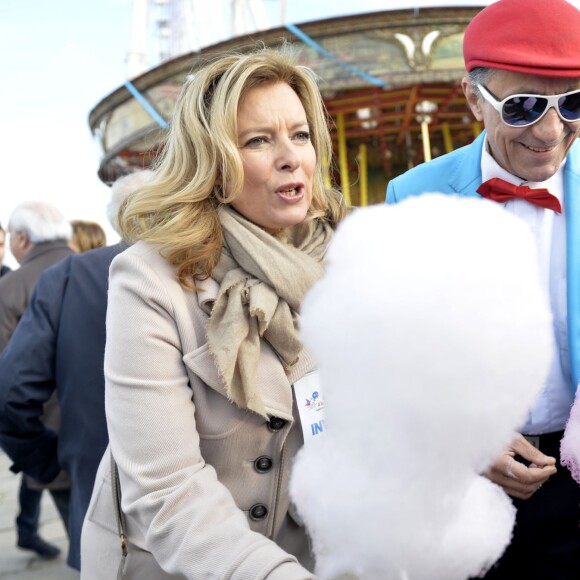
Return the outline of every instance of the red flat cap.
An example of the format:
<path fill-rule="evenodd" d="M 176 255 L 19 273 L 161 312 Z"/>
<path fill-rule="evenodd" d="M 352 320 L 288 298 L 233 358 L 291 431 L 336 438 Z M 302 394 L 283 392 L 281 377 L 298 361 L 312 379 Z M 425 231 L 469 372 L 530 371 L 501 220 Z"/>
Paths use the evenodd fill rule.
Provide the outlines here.
<path fill-rule="evenodd" d="M 477 67 L 485 67 L 548 77 L 580 77 L 580 11 L 567 0 L 500 0 L 488 6 L 478 13 L 467 27 L 464 35 L 463 50 L 466 69 L 470 71 Z"/>

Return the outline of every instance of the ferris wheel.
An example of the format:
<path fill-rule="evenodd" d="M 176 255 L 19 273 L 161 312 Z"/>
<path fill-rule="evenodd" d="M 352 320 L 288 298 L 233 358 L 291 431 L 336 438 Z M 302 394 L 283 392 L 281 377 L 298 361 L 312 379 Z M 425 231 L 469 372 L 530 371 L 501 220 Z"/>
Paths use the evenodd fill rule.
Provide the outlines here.
<path fill-rule="evenodd" d="M 127 56 L 127 77 L 132 78 L 167 60 L 186 53 L 191 52 L 227 39 L 282 24 L 285 7 L 285 0 L 188 0 L 133 0 L 133 14 L 131 36 L 131 46 Z M 273 24 L 271 14 L 274 3 L 278 9 L 280 21 Z"/>

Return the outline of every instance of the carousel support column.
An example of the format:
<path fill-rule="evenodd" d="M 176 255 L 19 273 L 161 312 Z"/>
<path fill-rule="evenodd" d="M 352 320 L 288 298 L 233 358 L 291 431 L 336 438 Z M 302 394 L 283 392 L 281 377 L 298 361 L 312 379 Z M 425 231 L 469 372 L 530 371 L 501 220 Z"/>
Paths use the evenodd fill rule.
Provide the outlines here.
<path fill-rule="evenodd" d="M 450 128 L 448 124 L 445 122 L 442 126 L 442 131 L 445 150 L 447 154 L 453 151 L 453 143 Z"/>
<path fill-rule="evenodd" d="M 366 144 L 360 144 L 359 147 L 358 160 L 359 160 L 360 182 L 360 206 L 368 206 L 368 169 L 367 152 L 367 148 Z"/>
<path fill-rule="evenodd" d="M 337 126 L 338 138 L 339 158 L 341 185 L 342 193 L 347 206 L 351 205 L 349 172 L 348 167 L 346 138 L 345 134 L 344 117 L 344 113 L 337 113 Z"/>
<path fill-rule="evenodd" d="M 392 161 L 391 163 L 392 155 L 385 134 L 381 134 L 379 138 L 380 149 L 382 162 L 386 178 L 389 179 L 391 178 Z"/>
<path fill-rule="evenodd" d="M 431 160 L 431 152 L 429 132 L 429 124 L 432 120 L 431 114 L 436 113 L 438 106 L 436 103 L 425 100 L 416 104 L 415 111 L 418 115 L 416 118 L 421 126 L 424 162 L 427 162 Z"/>
<path fill-rule="evenodd" d="M 421 123 L 421 131 L 422 137 L 423 153 L 424 161 L 427 162 L 432 159 L 431 154 L 430 142 L 429 131 L 429 123 L 424 119 Z"/>

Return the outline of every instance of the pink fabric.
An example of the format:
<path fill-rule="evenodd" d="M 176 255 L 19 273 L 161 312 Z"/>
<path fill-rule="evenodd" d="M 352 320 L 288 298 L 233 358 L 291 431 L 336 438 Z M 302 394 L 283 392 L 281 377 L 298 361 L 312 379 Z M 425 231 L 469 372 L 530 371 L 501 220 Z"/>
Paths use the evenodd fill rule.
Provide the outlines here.
<path fill-rule="evenodd" d="M 576 481 L 580 484 L 580 389 L 579 387 L 576 397 L 566 428 L 564 436 L 561 443 L 561 464 L 567 467 Z"/>

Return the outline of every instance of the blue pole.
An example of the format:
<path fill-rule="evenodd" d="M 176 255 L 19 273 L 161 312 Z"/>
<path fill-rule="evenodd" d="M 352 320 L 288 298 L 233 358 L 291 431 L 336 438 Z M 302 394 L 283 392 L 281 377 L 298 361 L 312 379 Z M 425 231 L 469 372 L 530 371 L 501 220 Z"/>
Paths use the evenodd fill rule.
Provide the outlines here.
<path fill-rule="evenodd" d="M 137 88 L 131 83 L 128 79 L 124 84 L 125 86 L 133 96 L 141 105 L 146 111 L 157 123 L 160 127 L 164 129 L 168 127 L 168 124 L 155 109 L 147 100 L 143 94 L 139 92 Z"/>
<path fill-rule="evenodd" d="M 376 86 L 383 88 L 387 86 L 385 82 L 349 64 L 344 62 L 331 53 L 326 50 L 313 39 L 296 26 L 292 24 L 286 24 L 285 27 L 302 41 L 313 48 L 327 58 L 333 61 L 340 66 L 346 69 Z"/>

